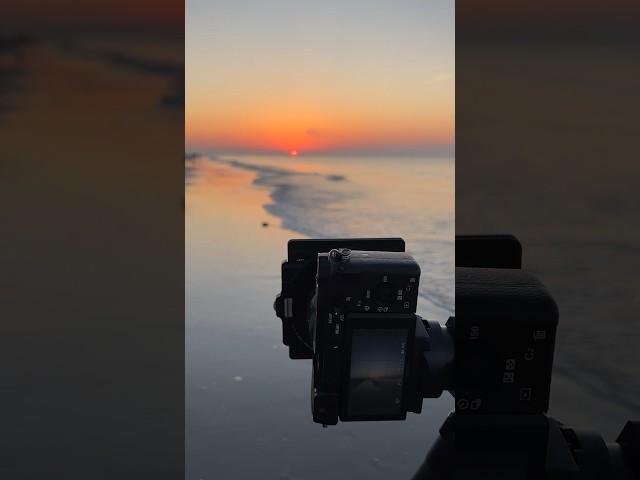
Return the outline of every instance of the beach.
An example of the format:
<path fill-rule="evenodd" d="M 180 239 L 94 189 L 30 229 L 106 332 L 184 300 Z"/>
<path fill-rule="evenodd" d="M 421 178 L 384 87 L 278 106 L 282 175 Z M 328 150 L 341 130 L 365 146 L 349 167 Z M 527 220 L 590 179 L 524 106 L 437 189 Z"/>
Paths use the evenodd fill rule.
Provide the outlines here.
<path fill-rule="evenodd" d="M 364 422 L 342 423 L 325 429 L 312 422 L 310 404 L 311 361 L 289 360 L 287 350 L 281 345 L 281 323 L 272 310 L 273 301 L 280 288 L 280 264 L 285 257 L 287 240 L 305 236 L 282 225 L 293 226 L 295 217 L 273 194 L 278 190 L 272 185 L 286 176 L 290 191 L 299 183 L 318 205 L 324 188 L 360 191 L 357 162 L 339 169 L 329 161 L 274 159 L 242 159 L 243 165 L 228 162 L 240 157 L 231 156 L 215 160 L 201 158 L 188 162 L 186 181 L 185 239 L 187 458 L 187 479 L 263 477 L 285 479 L 372 479 L 409 478 L 419 466 L 454 402 L 447 393 L 439 399 L 425 401 L 422 415 L 410 414 L 405 422 Z M 432 279 L 442 290 L 445 306 L 421 297 L 418 313 L 429 312 L 433 319 L 446 320 L 452 305 L 446 305 L 446 298 L 453 298 L 453 277 L 438 279 L 438 274 Z M 392 206 L 393 189 L 376 186 L 381 193 L 375 214 L 387 217 L 387 196 Z M 339 203 L 328 202 L 322 206 L 338 218 L 340 209 L 358 211 L 352 200 L 342 198 Z M 453 225 L 452 204 L 445 196 L 440 215 Z M 338 235 L 338 223 L 326 220 L 327 234 Z M 436 247 L 445 258 L 452 255 L 452 245 Z M 434 166 L 433 172 L 448 170 L 452 175 L 453 163 L 445 167 Z M 378 224 L 371 228 L 374 235 L 388 232 Z M 453 195 L 452 182 L 444 175 L 449 189 L 445 195 Z M 429 250 L 420 252 L 416 245 L 414 249 L 429 260 Z M 340 175 L 346 178 L 337 182 L 327 178 Z M 425 190 L 410 195 L 436 195 Z M 374 173 L 362 172 L 368 183 Z M 451 264 L 440 272 L 453 272 Z M 423 268 L 423 278 L 429 279 L 428 270 Z M 295 207 L 301 200 L 289 199 Z M 433 258 L 432 263 L 449 261 Z M 351 182 L 350 187 L 343 186 L 340 182 Z"/>
<path fill-rule="evenodd" d="M 182 254 L 181 235 L 183 214 L 180 175 L 183 122 L 182 105 L 165 105 L 164 100 L 172 91 L 172 76 L 162 73 L 181 71 L 183 43 L 162 37 L 144 42 L 119 36 L 100 39 L 95 37 L 37 38 L 21 51 L 0 50 L 0 90 L 0 176 L 4 234 L 0 241 L 3 303 L 3 362 L 2 401 L 8 415 L 3 422 L 3 459 L 0 469 L 1 478 L 102 478 L 107 469 L 114 478 L 131 475 L 132 465 L 142 465 L 150 477 L 183 473 L 175 454 L 182 446 L 183 383 L 182 378 Z M 140 65 L 166 65 L 166 69 L 146 71 Z M 113 57 L 128 59 L 128 63 L 112 62 Z"/>

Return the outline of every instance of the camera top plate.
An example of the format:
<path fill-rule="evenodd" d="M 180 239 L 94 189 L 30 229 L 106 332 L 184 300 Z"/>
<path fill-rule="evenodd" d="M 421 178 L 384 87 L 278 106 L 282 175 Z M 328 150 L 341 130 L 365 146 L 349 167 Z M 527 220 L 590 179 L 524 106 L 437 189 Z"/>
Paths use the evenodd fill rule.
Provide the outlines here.
<path fill-rule="evenodd" d="M 353 250 L 376 251 L 401 252 L 405 252 L 405 243 L 403 238 L 367 238 L 333 239 L 295 239 L 289 240 L 287 248 L 289 262 L 298 262 L 308 260 L 312 260 L 315 264 L 318 253 L 326 253 L 333 249 L 346 248 Z"/>

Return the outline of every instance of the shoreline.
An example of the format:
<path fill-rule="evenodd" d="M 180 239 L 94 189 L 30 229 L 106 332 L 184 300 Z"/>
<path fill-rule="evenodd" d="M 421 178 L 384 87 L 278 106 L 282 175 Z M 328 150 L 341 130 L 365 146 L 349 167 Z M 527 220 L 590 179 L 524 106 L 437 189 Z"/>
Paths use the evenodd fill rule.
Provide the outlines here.
<path fill-rule="evenodd" d="M 186 200 L 185 288 L 186 302 L 186 377 L 188 466 L 187 478 L 191 480 L 215 478 L 254 478 L 267 472 L 269 477 L 350 480 L 361 478 L 384 480 L 391 478 L 410 478 L 419 467 L 440 426 L 454 405 L 448 394 L 439 399 L 426 401 L 423 415 L 409 414 L 405 422 L 347 422 L 325 429 L 312 422 L 309 404 L 310 362 L 290 360 L 282 341 L 281 323 L 273 312 L 273 300 L 280 287 L 280 263 L 286 256 L 286 243 L 293 233 L 280 227 L 278 219 L 265 211 L 262 205 L 269 197 L 266 189 L 253 186 L 253 173 L 209 166 L 215 176 L 203 172 L 187 187 Z M 247 462 L 243 455 L 249 448 L 255 462 Z M 262 221 L 269 221 L 269 227 L 261 227 Z M 318 457 L 316 451 L 323 451 L 326 455 Z M 327 454 L 333 462 L 325 462 Z"/>

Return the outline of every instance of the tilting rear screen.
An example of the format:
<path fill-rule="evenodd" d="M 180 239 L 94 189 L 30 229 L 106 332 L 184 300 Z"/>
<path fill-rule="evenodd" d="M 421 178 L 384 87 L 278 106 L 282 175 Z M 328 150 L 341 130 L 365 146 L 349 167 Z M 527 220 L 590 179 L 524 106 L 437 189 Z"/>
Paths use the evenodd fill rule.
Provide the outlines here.
<path fill-rule="evenodd" d="M 408 331 L 403 329 L 353 329 L 352 334 L 351 361 L 348 394 L 348 415 L 354 417 L 389 417 L 398 416 L 403 413 L 402 399 Z"/>

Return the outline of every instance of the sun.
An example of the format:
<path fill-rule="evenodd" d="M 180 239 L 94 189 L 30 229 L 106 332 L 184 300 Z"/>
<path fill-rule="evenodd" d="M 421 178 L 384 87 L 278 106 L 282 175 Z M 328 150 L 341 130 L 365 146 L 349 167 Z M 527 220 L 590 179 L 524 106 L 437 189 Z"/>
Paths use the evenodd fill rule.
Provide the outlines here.
<path fill-rule="evenodd" d="M 293 157 L 299 156 L 298 155 L 298 151 L 294 149 L 290 151 L 290 155 Z"/>

